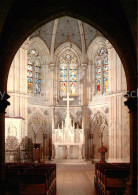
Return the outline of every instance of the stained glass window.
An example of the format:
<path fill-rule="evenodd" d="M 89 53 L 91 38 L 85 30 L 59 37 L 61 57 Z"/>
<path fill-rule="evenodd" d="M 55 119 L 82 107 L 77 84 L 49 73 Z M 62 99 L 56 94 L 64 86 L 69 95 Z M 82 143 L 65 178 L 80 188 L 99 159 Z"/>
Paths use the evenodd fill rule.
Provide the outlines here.
<path fill-rule="evenodd" d="M 96 62 L 96 90 L 97 94 L 99 94 L 101 90 L 101 62 L 102 61 L 98 60 Z"/>
<path fill-rule="evenodd" d="M 41 69 L 40 60 L 41 62 L 39 54 L 37 53 L 35 49 L 30 49 L 28 53 L 29 53 L 28 64 L 27 74 L 28 78 L 28 93 L 33 92 L 36 94 L 40 94 L 41 90 Z"/>
<path fill-rule="evenodd" d="M 28 84 L 28 92 L 32 92 L 33 87 L 32 86 L 33 81 L 32 83 L 33 73 L 33 71 L 32 73 L 33 69 L 33 65 L 30 59 L 28 65 L 27 70 Z"/>
<path fill-rule="evenodd" d="M 60 95 L 62 96 L 66 96 L 67 92 L 67 81 L 69 81 L 69 90 L 70 96 L 76 96 L 77 94 L 77 64 L 78 66 L 77 58 L 74 53 L 69 50 L 66 51 L 60 56 L 59 61 L 60 74 L 59 75 L 60 79 L 59 77 L 60 83 Z"/>
<path fill-rule="evenodd" d="M 108 59 L 107 52 L 106 48 L 101 48 L 101 49 L 97 57 L 96 62 L 96 94 L 101 94 L 99 93 L 107 92 L 109 88 L 109 82 L 108 84 L 109 80 L 108 81 L 109 74 L 109 70 Z"/>
<path fill-rule="evenodd" d="M 103 72 L 104 86 L 104 92 L 107 92 L 109 88 L 109 82 L 108 84 L 109 80 L 108 82 L 109 72 L 108 59 L 106 58 L 104 59 Z"/>

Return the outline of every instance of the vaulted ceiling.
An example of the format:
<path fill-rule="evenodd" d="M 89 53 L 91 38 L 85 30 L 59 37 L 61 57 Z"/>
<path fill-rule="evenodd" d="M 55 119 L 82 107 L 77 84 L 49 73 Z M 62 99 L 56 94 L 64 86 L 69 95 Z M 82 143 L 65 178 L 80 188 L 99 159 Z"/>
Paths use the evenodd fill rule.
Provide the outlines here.
<path fill-rule="evenodd" d="M 91 26 L 81 21 L 71 17 L 67 16 L 66 16 L 54 20 L 48 23 L 47 23 L 34 32 L 30 37 L 30 38 L 37 37 L 41 38 L 46 44 L 49 49 L 50 50 L 54 42 L 54 50 L 55 50 L 62 44 L 66 42 L 71 42 L 77 45 L 80 50 L 87 50 L 89 46 L 92 41 L 96 36 L 101 35 L 101 33 Z"/>

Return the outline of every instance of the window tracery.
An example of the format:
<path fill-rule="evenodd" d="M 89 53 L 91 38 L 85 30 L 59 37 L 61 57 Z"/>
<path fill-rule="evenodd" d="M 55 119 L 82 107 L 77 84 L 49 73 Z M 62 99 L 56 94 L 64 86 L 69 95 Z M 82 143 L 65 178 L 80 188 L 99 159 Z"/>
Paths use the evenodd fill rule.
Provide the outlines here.
<path fill-rule="evenodd" d="M 27 70 L 28 86 L 28 93 L 32 93 L 34 92 L 36 94 L 40 94 L 41 90 L 41 58 L 38 53 L 35 49 L 30 49 L 28 53 L 28 65 Z"/>
<path fill-rule="evenodd" d="M 59 67 L 60 71 L 59 75 L 60 87 L 60 96 L 66 96 L 67 92 L 67 80 L 69 76 L 69 90 L 70 96 L 76 96 L 77 94 L 77 69 L 78 63 L 77 58 L 75 54 L 69 50 L 67 50 L 60 56 L 59 61 Z M 67 68 L 69 68 L 69 75 L 67 69 Z"/>
<path fill-rule="evenodd" d="M 106 48 L 101 48 L 98 55 L 97 54 L 96 61 L 96 69 L 95 67 L 96 73 L 95 81 L 96 83 L 96 94 L 99 94 L 108 92 L 109 88 L 109 79 L 108 81 L 109 76 L 109 72 L 108 57 Z"/>

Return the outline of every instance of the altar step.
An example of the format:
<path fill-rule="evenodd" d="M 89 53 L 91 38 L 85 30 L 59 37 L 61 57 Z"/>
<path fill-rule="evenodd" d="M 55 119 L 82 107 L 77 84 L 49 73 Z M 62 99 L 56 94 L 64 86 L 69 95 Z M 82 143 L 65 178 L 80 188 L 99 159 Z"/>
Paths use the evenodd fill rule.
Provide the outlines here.
<path fill-rule="evenodd" d="M 83 159 L 54 159 L 56 160 L 52 160 L 52 162 L 57 164 L 58 165 L 78 165 L 76 164 L 83 165 L 89 165 L 87 164 L 91 165 L 93 163 L 91 161 L 87 161 Z"/>

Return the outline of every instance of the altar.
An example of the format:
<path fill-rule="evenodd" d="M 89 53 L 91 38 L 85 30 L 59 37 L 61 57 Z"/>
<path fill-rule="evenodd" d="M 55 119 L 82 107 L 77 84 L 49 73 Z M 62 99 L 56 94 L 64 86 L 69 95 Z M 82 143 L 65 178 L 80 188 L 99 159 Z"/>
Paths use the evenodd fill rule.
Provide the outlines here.
<path fill-rule="evenodd" d="M 65 125 L 63 123 L 62 128 L 63 129 L 57 128 L 59 129 L 54 129 L 52 134 L 53 150 L 53 158 L 56 159 L 82 159 L 83 155 L 84 138 L 84 134 L 83 129 L 81 129 L 77 126 L 76 130 L 73 124 L 72 126 L 70 123 L 70 127 L 69 130 L 66 126 L 66 123 Z M 65 119 L 65 124 L 66 122 L 66 120 Z"/>
<path fill-rule="evenodd" d="M 56 143 L 58 144 L 54 144 L 55 148 L 55 159 L 82 159 L 82 150 L 83 152 L 82 148 L 83 146 L 81 143 L 80 145 L 73 143 L 75 144 L 60 144 Z"/>
<path fill-rule="evenodd" d="M 64 100 L 62 101 L 67 101 L 67 107 L 65 119 L 64 119 L 58 124 L 58 128 L 54 128 L 52 131 L 52 146 L 53 146 L 52 150 L 53 155 L 53 159 L 82 159 L 83 157 L 84 140 L 84 132 L 83 128 L 81 128 L 80 129 L 79 124 L 75 125 L 75 122 L 72 117 L 71 119 L 69 108 L 69 102 L 74 100 L 72 99 L 74 98 L 70 98 L 69 87 L 69 67 L 67 67 L 67 76 L 68 74 L 67 81 L 67 97 L 62 99 Z"/>
<path fill-rule="evenodd" d="M 74 123 L 71 119 L 70 115 L 68 113 L 65 119 L 65 123 L 63 120 L 62 122 L 62 126 L 63 127 L 59 128 L 59 124 L 57 129 L 53 129 L 52 135 L 53 149 L 53 159 L 81 159 L 83 158 L 84 140 L 84 130 L 77 125 L 76 129 Z"/>
<path fill-rule="evenodd" d="M 59 126 L 59 123 L 57 129 L 53 129 L 52 134 L 53 152 L 53 159 L 82 159 L 84 155 L 83 156 L 84 150 L 84 133 L 83 128 L 79 128 L 79 127 L 78 123 L 76 128 L 73 120 L 71 119 L 69 111 L 69 104 L 67 107 L 66 119 L 62 121 L 61 129 Z"/>

